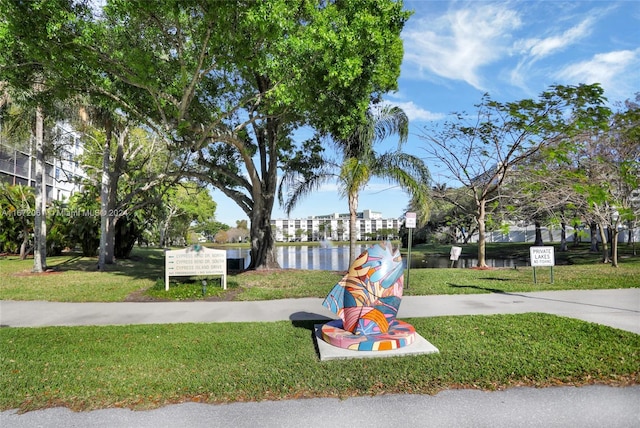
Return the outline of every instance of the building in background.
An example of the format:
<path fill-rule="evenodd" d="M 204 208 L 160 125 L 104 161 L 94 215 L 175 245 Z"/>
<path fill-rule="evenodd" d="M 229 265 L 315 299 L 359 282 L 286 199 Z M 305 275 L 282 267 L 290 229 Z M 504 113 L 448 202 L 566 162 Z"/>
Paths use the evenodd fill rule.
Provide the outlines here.
<path fill-rule="evenodd" d="M 305 219 L 271 219 L 271 225 L 274 230 L 275 240 L 279 242 L 291 242 L 298 241 L 302 242 L 313 241 L 347 241 L 349 237 L 349 214 L 334 213 L 329 215 L 310 216 Z M 357 213 L 356 228 L 356 240 L 376 240 L 397 239 L 402 220 L 397 218 L 383 219 L 381 213 L 367 210 Z"/>
<path fill-rule="evenodd" d="M 84 151 L 80 135 L 65 123 L 58 123 L 52 131 L 53 141 L 51 145 L 53 154 L 47 156 L 46 169 L 47 200 L 68 200 L 71 195 L 80 189 L 80 180 L 85 177 L 85 173 L 79 165 L 77 160 L 79 155 Z M 0 140 L 0 181 L 15 185 L 21 184 L 27 186 L 35 187 L 35 154 L 31 142 L 25 147 L 19 148 Z"/>

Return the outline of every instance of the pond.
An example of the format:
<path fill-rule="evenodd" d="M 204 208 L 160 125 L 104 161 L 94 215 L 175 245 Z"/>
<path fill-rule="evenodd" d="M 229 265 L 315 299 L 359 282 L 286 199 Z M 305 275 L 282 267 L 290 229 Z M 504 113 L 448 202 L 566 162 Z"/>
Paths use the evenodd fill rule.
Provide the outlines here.
<path fill-rule="evenodd" d="M 277 246 L 276 249 L 278 262 L 283 269 L 321 270 L 346 271 L 348 267 L 349 249 L 348 245 L 332 245 L 306 246 Z M 419 254 L 412 254 L 411 268 L 451 268 L 451 262 L 448 256 L 430 256 L 426 258 Z M 249 265 L 250 259 L 249 248 L 237 248 L 233 249 L 227 248 L 227 259 L 242 259 L 245 267 Z M 463 252 L 462 257 L 452 266 L 458 268 L 469 268 L 477 265 L 477 259 L 471 255 L 467 255 Z M 513 259 L 487 259 L 486 264 L 491 267 L 514 267 L 517 261 Z M 359 255 L 370 245 L 356 245 L 356 251 Z M 403 264 L 407 267 L 407 258 L 403 256 Z"/>

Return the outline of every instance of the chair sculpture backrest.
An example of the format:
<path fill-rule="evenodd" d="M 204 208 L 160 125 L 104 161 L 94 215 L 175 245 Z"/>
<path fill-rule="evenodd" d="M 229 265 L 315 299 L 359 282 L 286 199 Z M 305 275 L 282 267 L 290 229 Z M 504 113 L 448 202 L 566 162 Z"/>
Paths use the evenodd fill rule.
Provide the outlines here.
<path fill-rule="evenodd" d="M 399 250 L 393 250 L 391 243 L 387 242 L 374 245 L 360 255 L 351 265 L 347 274 L 334 287 L 324 301 L 323 305 L 339 316 L 340 320 L 324 324 L 322 331 L 324 340 L 336 346 L 350 349 L 365 350 L 375 350 L 394 349 L 412 343 L 415 332 L 412 326 L 396 319 L 403 292 L 404 269 Z"/>

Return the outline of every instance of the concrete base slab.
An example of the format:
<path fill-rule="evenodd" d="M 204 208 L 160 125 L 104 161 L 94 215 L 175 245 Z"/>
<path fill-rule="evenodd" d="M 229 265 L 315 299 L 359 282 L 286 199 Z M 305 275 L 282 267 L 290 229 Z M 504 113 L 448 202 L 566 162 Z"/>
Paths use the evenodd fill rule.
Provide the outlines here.
<path fill-rule="evenodd" d="M 423 337 L 417 333 L 413 344 L 395 350 L 379 351 L 359 351 L 336 347 L 326 342 L 322 338 L 322 334 L 321 330 L 323 324 L 316 324 L 314 327 L 314 335 L 321 361 L 340 359 L 373 358 L 378 358 L 402 356 L 425 354 L 439 353 L 438 349 Z"/>

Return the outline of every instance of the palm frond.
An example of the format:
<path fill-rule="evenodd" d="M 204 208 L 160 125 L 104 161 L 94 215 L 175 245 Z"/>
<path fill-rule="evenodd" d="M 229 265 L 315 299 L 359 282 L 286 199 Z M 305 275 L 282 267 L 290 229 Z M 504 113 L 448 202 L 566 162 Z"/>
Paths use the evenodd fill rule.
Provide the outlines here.
<path fill-rule="evenodd" d="M 396 106 L 384 105 L 372 116 L 373 122 L 375 125 L 375 141 L 381 141 L 395 134 L 399 135 L 399 142 L 398 146 L 400 147 L 407 141 L 409 121 L 408 117 L 402 109 Z"/>
<path fill-rule="evenodd" d="M 371 164 L 367 159 L 349 158 L 344 161 L 341 168 L 339 177 L 342 185 L 342 192 L 344 196 L 359 192 L 368 182 L 371 176 Z"/>
<path fill-rule="evenodd" d="M 424 209 L 428 209 L 428 202 L 430 193 L 431 181 L 430 173 L 422 160 L 416 156 L 398 151 L 385 153 L 377 158 L 373 167 L 374 175 L 390 182 L 398 184 L 412 195 L 413 200 Z"/>
<path fill-rule="evenodd" d="M 284 187 L 281 182 L 279 193 L 279 200 L 288 216 L 302 199 L 313 193 L 318 191 L 321 187 L 323 185 L 335 178 L 335 174 L 325 173 L 319 173 L 306 177 L 306 178 L 300 175 L 295 179 L 290 177 Z M 287 188 L 287 198 L 285 202 L 283 195 L 284 188 Z"/>

